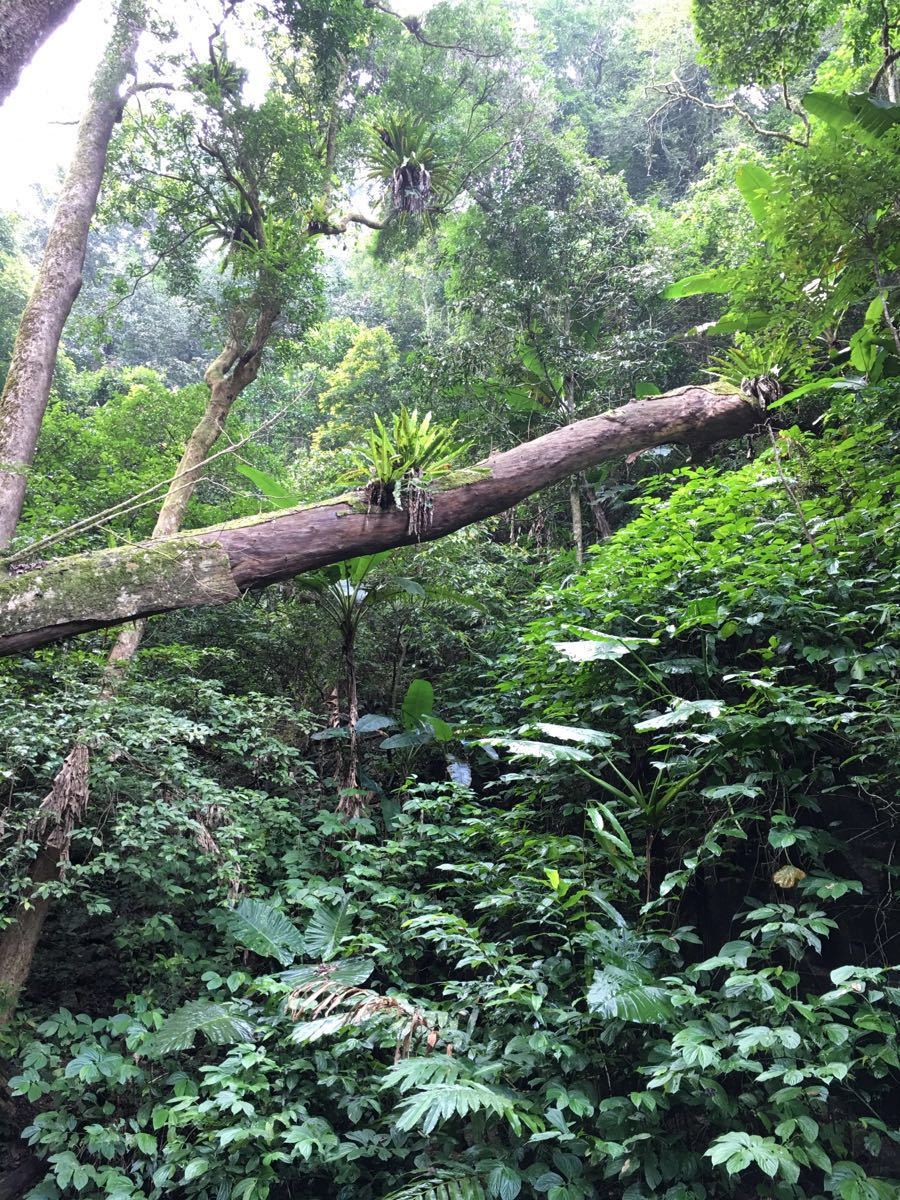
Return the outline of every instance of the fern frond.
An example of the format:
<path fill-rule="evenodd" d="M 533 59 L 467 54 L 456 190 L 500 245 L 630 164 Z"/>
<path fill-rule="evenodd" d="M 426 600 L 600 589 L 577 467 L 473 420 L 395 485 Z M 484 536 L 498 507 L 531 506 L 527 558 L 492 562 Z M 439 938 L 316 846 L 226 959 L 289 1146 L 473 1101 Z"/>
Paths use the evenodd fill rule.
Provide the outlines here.
<path fill-rule="evenodd" d="M 486 1193 L 480 1177 L 472 1173 L 445 1167 L 428 1170 L 413 1178 L 409 1183 L 385 1196 L 382 1200 L 486 1200 Z"/>

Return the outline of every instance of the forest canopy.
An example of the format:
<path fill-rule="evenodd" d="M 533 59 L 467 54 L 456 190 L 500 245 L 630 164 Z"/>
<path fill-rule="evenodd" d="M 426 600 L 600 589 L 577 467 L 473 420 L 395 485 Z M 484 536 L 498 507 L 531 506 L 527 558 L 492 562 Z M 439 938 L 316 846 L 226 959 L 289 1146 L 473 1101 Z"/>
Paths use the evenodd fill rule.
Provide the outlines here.
<path fill-rule="evenodd" d="M 84 20 L 104 40 L 64 172 L 0 225 L 0 1200 L 893 1200 L 900 1192 L 900 964 L 897 890 L 900 301 L 900 6 L 893 1 L 559 0 L 207 0 L 187 8 L 171 0 L 28 1 L 0 7 L 0 105 L 38 78 L 64 102 L 43 45 L 79 56 Z M 35 164 L 53 153 L 36 131 Z"/>

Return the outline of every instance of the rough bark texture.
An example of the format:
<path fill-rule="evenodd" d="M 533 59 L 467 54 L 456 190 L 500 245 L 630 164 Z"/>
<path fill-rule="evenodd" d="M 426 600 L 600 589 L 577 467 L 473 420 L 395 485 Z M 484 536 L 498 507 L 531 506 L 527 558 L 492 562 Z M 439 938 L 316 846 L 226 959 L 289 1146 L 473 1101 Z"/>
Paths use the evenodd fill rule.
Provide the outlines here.
<path fill-rule="evenodd" d="M 166 493 L 153 530 L 152 539 L 164 539 L 178 532 L 191 498 L 202 475 L 202 466 L 220 435 L 235 399 L 257 376 L 263 351 L 278 313 L 277 305 L 262 305 L 251 337 L 245 337 L 248 320 L 245 310 L 236 310 L 232 317 L 225 347 L 204 373 L 210 393 L 204 412 L 187 443 L 175 475 Z M 120 632 L 109 655 L 107 667 L 107 687 L 114 689 L 118 678 L 135 656 L 143 636 L 146 622 L 142 619 L 131 624 Z M 215 580 L 210 580 L 212 587 L 227 586 L 214 567 Z M 0 978 L 2 978 L 2 959 L 0 959 Z"/>
<path fill-rule="evenodd" d="M 115 555 L 101 564 L 100 574 L 84 581 L 87 591 L 96 585 L 93 604 L 115 618 L 134 613 L 136 600 L 150 585 L 150 594 L 155 594 L 157 572 L 161 569 L 170 601 L 193 603 L 217 603 L 238 597 L 227 557 L 215 544 L 199 545 L 191 541 L 165 541 L 179 530 L 188 503 L 202 475 L 202 465 L 220 435 L 236 397 L 257 377 L 262 353 L 278 312 L 277 305 L 263 303 L 251 334 L 247 336 L 247 311 L 240 309 L 233 314 L 225 346 L 204 374 L 210 393 L 204 412 L 188 440 L 177 471 L 165 495 L 150 542 L 133 555 Z M 33 904 L 18 909 L 14 920 L 0 936 L 0 1026 L 9 1018 L 30 971 L 50 901 L 32 897 Z M 111 700 L 140 645 L 147 621 L 139 620 L 122 628 L 109 654 L 100 693 L 101 700 Z M 52 617 L 60 594 L 55 579 L 55 564 L 48 564 L 29 591 L 15 594 L 6 608 L 2 596 L 14 579 L 0 582 L 0 611 L 13 615 L 21 604 Z M 59 878 L 64 864 L 51 836 L 39 852 L 32 867 L 32 883 L 36 886 Z M 81 743 L 72 750 L 83 754 L 87 771 L 90 751 Z M 54 781 L 49 800 L 58 788 L 66 769 L 65 763 Z"/>
<path fill-rule="evenodd" d="M 79 0 L 0 0 L 0 105 L 16 86 L 21 72 L 48 36 L 56 29 L 75 7 Z"/>
<path fill-rule="evenodd" d="M 0 941 L 0 959 L 3 963 L 2 983 L 0 987 L 0 1025 L 4 1024 L 13 1011 L 21 989 L 27 979 L 50 904 L 49 897 L 40 895 L 41 885 L 57 880 L 59 876 L 59 849 L 45 845 L 39 852 L 33 864 L 31 878 L 35 889 L 28 907 L 20 906 L 16 912 L 14 921 L 6 928 Z"/>
<path fill-rule="evenodd" d="M 36 283 L 19 326 L 0 404 L 0 549 L 10 543 L 21 511 L 29 469 L 33 461 L 37 439 L 49 395 L 62 330 L 81 286 L 88 232 L 97 201 L 112 131 L 122 112 L 120 89 L 126 77 L 134 71 L 135 55 L 142 22 L 138 0 L 123 0 L 113 36 L 92 84 L 87 110 L 80 124 L 75 154 L 61 192 Z M 3 12 L 20 6 L 4 0 Z"/>
<path fill-rule="evenodd" d="M 509 508 L 531 494 L 607 459 L 652 446 L 676 442 L 698 444 L 743 435 L 758 421 L 758 409 L 742 395 L 689 386 L 661 396 L 633 402 L 599 416 L 583 420 L 491 457 L 477 467 L 456 473 L 435 490 L 431 523 L 420 539 L 408 528 L 407 514 L 395 508 L 369 510 L 356 492 L 311 506 L 302 506 L 138 545 L 62 559 L 46 567 L 22 573 L 0 584 L 0 653 L 9 654 L 95 628 L 192 605 L 222 602 L 249 588 L 261 586 L 358 555 L 440 537 Z M 105 580 L 128 578 L 132 586 L 104 586 Z M 184 554 L 197 566 L 187 579 L 184 570 Z"/>

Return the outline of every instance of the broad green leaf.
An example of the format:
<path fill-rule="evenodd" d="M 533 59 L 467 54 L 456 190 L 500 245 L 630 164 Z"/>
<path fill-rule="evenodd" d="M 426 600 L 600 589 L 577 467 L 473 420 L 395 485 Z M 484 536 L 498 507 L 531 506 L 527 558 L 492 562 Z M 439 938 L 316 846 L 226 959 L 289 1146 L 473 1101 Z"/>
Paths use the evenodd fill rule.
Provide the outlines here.
<path fill-rule="evenodd" d="M 380 742 L 378 748 L 382 750 L 407 749 L 414 748 L 428 744 L 434 740 L 434 733 L 431 727 L 408 730 L 393 735 Z"/>
<path fill-rule="evenodd" d="M 641 647 L 658 645 L 658 639 L 650 638 L 618 637 L 613 635 L 595 633 L 588 639 L 576 641 L 554 642 L 553 646 L 561 654 L 577 662 L 608 661 L 621 658 Z"/>
<path fill-rule="evenodd" d="M 733 270 L 716 269 L 701 273 L 690 275 L 672 283 L 663 290 L 662 297 L 666 299 L 673 299 L 708 293 L 726 293 L 732 290 L 738 278 L 738 273 Z"/>
<path fill-rule="evenodd" d="M 479 744 L 498 747 L 504 750 L 513 757 L 527 757 L 543 759 L 550 762 L 570 762 L 591 761 L 592 755 L 586 751 L 575 747 L 526 739 L 497 737 L 481 739 Z"/>
<path fill-rule="evenodd" d="M 674 727 L 683 724 L 695 716 L 701 715 L 715 718 L 722 714 L 724 707 L 719 701 L 707 700 L 680 700 L 666 712 L 643 720 L 634 724 L 634 729 L 638 732 L 647 732 Z"/>
<path fill-rule="evenodd" d="M 380 731 L 395 726 L 396 722 L 391 718 L 384 715 L 371 713 L 361 716 L 356 724 L 356 732 L 359 734 L 366 734 Z"/>
<path fill-rule="evenodd" d="M 296 956 L 304 952 L 304 939 L 297 927 L 283 913 L 259 900 L 245 898 L 229 915 L 229 928 L 233 938 L 242 945 L 259 955 L 274 958 L 284 966 L 289 965 Z"/>
<path fill-rule="evenodd" d="M 368 980 L 374 970 L 374 962 L 368 959 L 348 958 L 327 964 L 317 963 L 292 968 L 279 974 L 279 978 L 286 984 L 293 987 L 326 979 L 337 985 L 348 987 L 360 986 Z"/>
<path fill-rule="evenodd" d="M 595 972 L 594 979 L 587 996 L 588 1009 L 604 1017 L 643 1024 L 663 1024 L 671 1017 L 673 1012 L 668 990 L 660 985 L 645 973 L 609 965 Z"/>
<path fill-rule="evenodd" d="M 282 483 L 274 477 L 247 464 L 242 463 L 237 465 L 237 470 L 251 481 L 271 503 L 272 507 L 276 509 L 292 507 L 300 503 L 301 497 L 287 485 Z"/>
<path fill-rule="evenodd" d="M 306 954 L 326 962 L 333 958 L 343 938 L 350 933 L 351 917 L 349 913 L 349 899 L 345 899 L 342 903 L 336 906 L 321 904 L 317 906 L 303 934 L 303 946 Z"/>
<path fill-rule="evenodd" d="M 234 1044 L 251 1041 L 256 1029 L 239 1008 L 231 1004 L 221 1004 L 203 1000 L 192 1000 L 183 1005 L 168 1017 L 161 1026 L 144 1044 L 141 1051 L 149 1057 L 158 1057 L 193 1047 L 196 1036 L 199 1032 L 213 1045 Z"/>
<path fill-rule="evenodd" d="M 606 748 L 612 744 L 613 739 L 611 735 L 604 732 L 583 727 L 561 725 L 545 722 L 537 722 L 532 726 L 524 728 L 532 728 L 548 736 L 559 740 L 589 745 L 594 745 Z"/>
<path fill-rule="evenodd" d="M 423 679 L 415 679 L 409 685 L 402 704 L 401 717 L 404 729 L 411 730 L 417 726 L 424 715 L 432 712 L 434 700 L 434 695 L 431 683 Z"/>
<path fill-rule="evenodd" d="M 763 166 L 753 163 L 745 163 L 740 166 L 736 173 L 737 186 L 757 224 L 764 224 L 769 217 L 774 193 L 778 186 L 775 177 Z"/>

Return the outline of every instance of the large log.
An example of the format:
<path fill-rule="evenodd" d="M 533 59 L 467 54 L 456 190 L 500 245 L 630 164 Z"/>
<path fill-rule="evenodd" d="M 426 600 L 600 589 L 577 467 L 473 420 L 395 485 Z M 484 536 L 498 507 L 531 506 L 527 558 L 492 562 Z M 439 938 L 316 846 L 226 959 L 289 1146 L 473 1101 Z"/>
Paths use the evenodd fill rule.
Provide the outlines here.
<path fill-rule="evenodd" d="M 369 509 L 359 493 L 124 547 L 64 558 L 0 580 L 0 654 L 11 654 L 100 627 L 176 609 L 226 602 L 246 591 L 355 556 L 440 537 L 505 510 L 539 490 L 606 459 L 668 443 L 702 444 L 746 434 L 760 418 L 757 408 L 741 394 L 690 387 L 639 401 L 573 424 L 493 456 L 473 468 L 459 471 L 435 488 L 430 523 L 419 537 L 409 529 L 407 514 L 397 508 Z"/>

